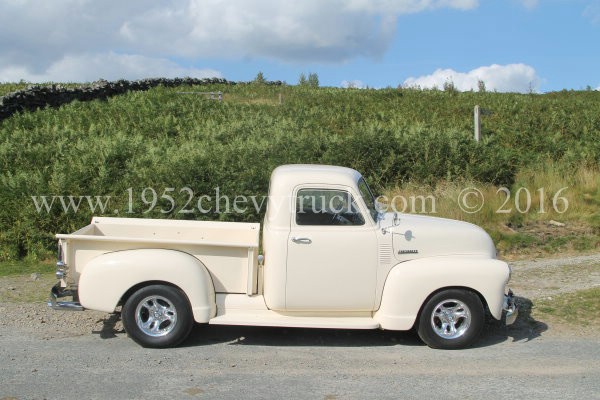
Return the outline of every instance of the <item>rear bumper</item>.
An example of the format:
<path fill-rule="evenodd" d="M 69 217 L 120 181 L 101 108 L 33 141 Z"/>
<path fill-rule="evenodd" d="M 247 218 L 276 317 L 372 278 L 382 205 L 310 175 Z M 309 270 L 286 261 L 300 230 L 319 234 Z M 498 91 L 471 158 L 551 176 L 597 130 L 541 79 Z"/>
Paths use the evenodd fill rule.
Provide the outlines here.
<path fill-rule="evenodd" d="M 503 309 L 505 313 L 506 317 L 506 325 L 511 325 L 516 321 L 518 314 L 518 307 L 515 301 L 513 292 L 509 289 L 507 294 L 504 296 Z"/>
<path fill-rule="evenodd" d="M 52 287 L 47 305 L 51 308 L 55 310 L 72 311 L 83 311 L 84 307 L 78 302 L 74 301 L 58 301 L 59 298 L 68 297 L 76 297 L 76 292 L 71 290 L 65 289 L 61 287 L 59 282 L 56 285 Z"/>

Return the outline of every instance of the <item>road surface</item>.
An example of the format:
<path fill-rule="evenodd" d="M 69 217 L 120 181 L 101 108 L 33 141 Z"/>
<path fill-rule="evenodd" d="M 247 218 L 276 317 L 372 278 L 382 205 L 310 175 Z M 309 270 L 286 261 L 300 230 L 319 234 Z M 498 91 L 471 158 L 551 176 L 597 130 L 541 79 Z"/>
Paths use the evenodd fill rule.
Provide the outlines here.
<path fill-rule="evenodd" d="M 479 346 L 473 349 L 454 351 L 433 350 L 423 345 L 414 334 L 375 331 L 316 330 L 246 327 L 197 326 L 190 338 L 180 348 L 155 350 L 141 348 L 123 334 L 107 329 L 80 336 L 45 338 L 30 329 L 3 329 L 0 333 L 0 399 L 269 399 L 430 399 L 600 399 L 600 339 L 596 337 L 578 337 L 553 336 L 548 330 L 541 332 L 519 328 L 497 328 L 488 330 Z"/>

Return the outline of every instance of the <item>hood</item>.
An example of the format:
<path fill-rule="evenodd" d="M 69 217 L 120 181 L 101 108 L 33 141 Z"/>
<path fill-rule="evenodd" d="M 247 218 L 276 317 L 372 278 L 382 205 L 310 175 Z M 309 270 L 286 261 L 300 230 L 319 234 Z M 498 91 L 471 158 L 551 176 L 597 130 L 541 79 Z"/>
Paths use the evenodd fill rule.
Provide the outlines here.
<path fill-rule="evenodd" d="M 472 224 L 455 220 L 419 215 L 395 213 L 385 213 L 379 225 L 384 229 L 385 235 L 392 235 L 393 248 L 396 259 L 405 260 L 435 256 L 468 255 L 490 258 L 496 258 L 496 249 L 490 236 L 481 228 Z M 396 223 L 393 222 L 395 214 L 397 216 Z"/>

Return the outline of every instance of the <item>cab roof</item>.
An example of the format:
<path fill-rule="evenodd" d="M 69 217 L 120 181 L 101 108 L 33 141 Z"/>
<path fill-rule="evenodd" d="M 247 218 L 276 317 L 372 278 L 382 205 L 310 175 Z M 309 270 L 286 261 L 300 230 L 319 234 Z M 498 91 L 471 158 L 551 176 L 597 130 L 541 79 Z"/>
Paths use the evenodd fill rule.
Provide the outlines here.
<path fill-rule="evenodd" d="M 293 193 L 296 187 L 300 185 L 337 185 L 355 188 L 362 175 L 357 171 L 353 169 L 344 167 L 325 165 L 298 164 L 280 166 L 273 170 L 271 176 L 269 192 L 269 198 L 266 216 L 266 222 L 275 225 L 289 227 L 291 214 L 295 204 Z"/>
<path fill-rule="evenodd" d="M 277 167 L 272 173 L 271 178 L 271 189 L 281 186 L 288 186 L 292 185 L 294 187 L 301 184 L 336 184 L 350 186 L 354 186 L 361 177 L 360 173 L 353 169 L 344 167 L 327 165 L 305 164 L 291 164 Z M 287 195 L 291 195 L 288 191 Z"/>

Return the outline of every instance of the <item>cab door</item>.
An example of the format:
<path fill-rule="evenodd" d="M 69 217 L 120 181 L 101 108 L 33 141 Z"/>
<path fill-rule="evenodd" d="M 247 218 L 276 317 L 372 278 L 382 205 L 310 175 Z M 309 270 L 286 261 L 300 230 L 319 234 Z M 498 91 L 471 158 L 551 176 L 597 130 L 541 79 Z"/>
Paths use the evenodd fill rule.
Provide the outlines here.
<path fill-rule="evenodd" d="M 374 225 L 358 204 L 350 188 L 340 187 L 317 188 L 302 187 L 295 190 L 295 211 L 292 215 L 291 227 L 288 241 L 286 295 L 286 309 L 301 311 L 370 311 L 374 310 L 377 272 L 377 239 Z"/>

